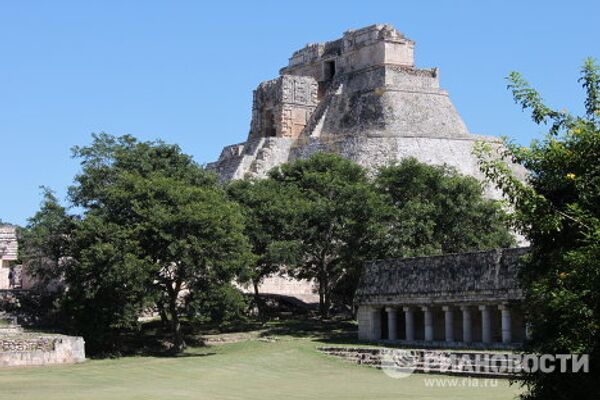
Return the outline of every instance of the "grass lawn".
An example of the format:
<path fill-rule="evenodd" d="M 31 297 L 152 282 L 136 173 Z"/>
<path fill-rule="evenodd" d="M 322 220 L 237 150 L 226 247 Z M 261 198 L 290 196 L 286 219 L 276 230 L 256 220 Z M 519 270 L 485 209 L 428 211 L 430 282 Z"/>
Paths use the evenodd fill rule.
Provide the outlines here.
<path fill-rule="evenodd" d="M 24 400 L 29 399 L 90 399 L 261 399 L 449 399 L 513 399 L 520 389 L 503 380 L 494 381 L 469 379 L 470 387 L 427 387 L 428 380 L 451 379 L 466 380 L 462 378 L 418 374 L 402 379 L 391 379 L 379 370 L 347 363 L 318 353 L 314 348 L 324 344 L 315 337 L 290 336 L 283 334 L 272 342 L 253 339 L 241 342 L 192 348 L 180 357 L 125 357 L 120 359 L 92 360 L 80 365 L 0 370 L 0 399 Z M 474 383 L 480 386 L 488 383 L 493 387 L 473 387 Z"/>

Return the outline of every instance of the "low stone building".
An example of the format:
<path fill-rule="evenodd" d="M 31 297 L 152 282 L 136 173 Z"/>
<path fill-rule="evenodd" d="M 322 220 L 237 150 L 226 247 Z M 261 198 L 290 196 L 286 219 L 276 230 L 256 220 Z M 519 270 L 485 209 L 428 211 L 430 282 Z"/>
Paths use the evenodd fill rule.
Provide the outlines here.
<path fill-rule="evenodd" d="M 470 347 L 503 348 L 518 347 L 526 338 L 524 311 L 521 307 L 523 293 L 518 284 L 517 275 L 520 259 L 526 252 L 527 248 L 516 248 L 428 257 L 373 261 L 365 265 L 354 300 L 358 309 L 359 339 L 367 341 L 397 341 L 404 344 L 425 347 Z"/>

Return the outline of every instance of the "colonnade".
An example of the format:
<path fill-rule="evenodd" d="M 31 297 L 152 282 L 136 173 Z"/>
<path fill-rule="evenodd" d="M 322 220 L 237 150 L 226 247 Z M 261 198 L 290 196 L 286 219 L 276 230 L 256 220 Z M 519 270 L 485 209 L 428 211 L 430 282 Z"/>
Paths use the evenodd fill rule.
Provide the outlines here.
<path fill-rule="evenodd" d="M 470 343 L 474 342 L 474 330 L 477 330 L 477 341 L 486 344 L 493 344 L 494 340 L 500 338 L 500 343 L 509 344 L 513 342 L 513 317 L 511 313 L 511 309 L 508 304 L 482 304 L 478 305 L 466 304 L 464 305 L 449 305 L 441 306 L 444 322 L 443 341 L 454 343 L 459 342 Z M 381 307 L 371 307 L 371 339 L 379 340 L 385 335 L 387 340 L 394 341 L 400 340 L 410 342 L 415 341 L 418 333 L 419 339 L 428 342 L 432 342 L 436 336 L 440 341 L 441 332 L 435 331 L 434 318 L 434 306 L 426 305 L 419 306 L 412 305 L 408 306 L 386 306 L 384 314 Z M 498 333 L 498 321 L 494 324 L 492 320 L 493 316 L 497 317 L 496 310 L 500 310 L 500 320 Z M 402 317 L 404 324 L 404 332 L 398 331 Z M 417 320 L 415 313 L 422 313 L 422 318 L 418 318 L 420 326 L 416 326 Z M 462 322 L 462 327 L 455 327 L 455 323 Z M 382 332 L 382 327 L 386 327 L 387 332 Z M 461 317 L 455 317 L 455 313 L 460 313 Z M 480 327 L 474 326 L 474 322 L 479 323 Z M 387 318 L 386 322 L 382 320 L 383 316 Z M 441 330 L 438 323 L 437 329 Z M 436 306 L 438 312 L 440 306 Z"/>

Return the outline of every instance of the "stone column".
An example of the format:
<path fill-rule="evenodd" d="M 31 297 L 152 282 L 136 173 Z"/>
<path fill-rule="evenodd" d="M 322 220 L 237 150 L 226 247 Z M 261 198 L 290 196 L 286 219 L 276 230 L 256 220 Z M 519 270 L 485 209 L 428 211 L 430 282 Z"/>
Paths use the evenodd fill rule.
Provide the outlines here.
<path fill-rule="evenodd" d="M 415 340 L 414 329 L 414 312 L 412 308 L 413 307 L 403 307 L 403 309 L 405 316 L 405 337 L 407 341 L 413 341 Z"/>
<path fill-rule="evenodd" d="M 433 314 L 431 308 L 427 306 L 420 307 L 424 313 L 424 340 L 427 341 L 433 341 Z"/>
<path fill-rule="evenodd" d="M 454 334 L 453 315 L 453 311 L 452 307 L 448 306 L 444 306 L 443 308 L 445 315 L 444 313 L 445 319 L 445 338 L 446 342 L 453 342 L 454 340 Z"/>
<path fill-rule="evenodd" d="M 498 306 L 501 311 L 501 320 L 502 342 L 507 344 L 512 342 L 512 337 L 511 333 L 512 329 L 511 324 L 511 313 L 509 308 L 507 304 L 503 304 Z"/>
<path fill-rule="evenodd" d="M 489 306 L 486 305 L 482 305 L 478 307 L 481 312 L 482 328 L 482 343 L 492 343 L 491 320 L 491 314 Z"/>
<path fill-rule="evenodd" d="M 388 320 L 388 340 L 394 341 L 397 340 L 397 312 L 395 308 L 391 307 L 386 307 L 386 309 Z"/>
<path fill-rule="evenodd" d="M 461 306 L 460 308 L 462 312 L 462 318 L 463 338 L 463 342 L 468 343 L 472 342 L 472 325 L 471 308 L 468 306 Z"/>
<path fill-rule="evenodd" d="M 371 340 L 380 340 L 381 338 L 381 309 L 377 308 L 378 307 L 373 307 L 371 310 Z"/>

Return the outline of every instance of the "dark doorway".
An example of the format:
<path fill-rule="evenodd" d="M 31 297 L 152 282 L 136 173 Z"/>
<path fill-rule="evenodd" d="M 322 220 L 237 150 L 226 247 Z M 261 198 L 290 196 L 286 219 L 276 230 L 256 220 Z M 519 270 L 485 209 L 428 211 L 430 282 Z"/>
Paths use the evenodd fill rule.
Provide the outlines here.
<path fill-rule="evenodd" d="M 276 131 L 274 115 L 272 111 L 270 110 L 265 110 L 263 116 L 264 129 L 264 133 L 266 137 L 275 137 L 276 135 Z"/>
<path fill-rule="evenodd" d="M 324 64 L 324 80 L 331 80 L 334 76 L 336 72 L 336 68 L 335 61 L 326 61 Z"/>
<path fill-rule="evenodd" d="M 388 318 L 387 313 L 384 308 L 380 311 L 381 325 L 381 339 L 386 340 L 389 338 L 388 333 Z"/>

